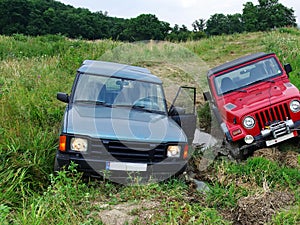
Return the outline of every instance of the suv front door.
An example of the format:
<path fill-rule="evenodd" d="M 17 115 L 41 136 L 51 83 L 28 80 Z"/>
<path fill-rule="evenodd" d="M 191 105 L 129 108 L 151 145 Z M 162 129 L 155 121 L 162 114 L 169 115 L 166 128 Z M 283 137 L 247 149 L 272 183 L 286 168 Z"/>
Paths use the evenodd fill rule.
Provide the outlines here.
<path fill-rule="evenodd" d="M 169 110 L 169 116 L 182 128 L 186 135 L 188 139 L 188 144 L 192 144 L 196 127 L 196 115 L 195 111 L 196 99 L 196 88 L 192 87 L 180 87 L 172 104 Z"/>

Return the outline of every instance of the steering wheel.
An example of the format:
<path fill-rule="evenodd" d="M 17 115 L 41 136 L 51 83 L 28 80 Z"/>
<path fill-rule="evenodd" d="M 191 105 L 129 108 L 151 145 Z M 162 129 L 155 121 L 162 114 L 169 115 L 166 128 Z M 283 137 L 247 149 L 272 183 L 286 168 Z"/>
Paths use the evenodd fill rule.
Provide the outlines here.
<path fill-rule="evenodd" d="M 153 110 L 159 110 L 159 108 L 158 104 L 154 101 L 153 97 L 149 96 L 147 97 L 146 97 L 136 100 L 133 104 L 134 107 L 139 107 L 148 109 Z"/>

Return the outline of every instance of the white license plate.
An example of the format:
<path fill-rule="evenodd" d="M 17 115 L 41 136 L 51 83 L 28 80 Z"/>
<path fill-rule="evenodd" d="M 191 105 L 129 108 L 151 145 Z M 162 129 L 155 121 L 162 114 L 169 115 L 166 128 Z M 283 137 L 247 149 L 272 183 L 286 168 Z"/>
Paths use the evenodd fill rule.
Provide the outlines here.
<path fill-rule="evenodd" d="M 136 163 L 132 163 L 116 162 L 106 162 L 106 170 L 121 171 L 147 171 L 147 164 Z"/>
<path fill-rule="evenodd" d="M 286 135 L 285 135 L 272 140 L 270 140 L 266 141 L 266 146 L 270 146 L 281 142 L 294 137 L 297 136 L 293 134 L 295 133 L 291 133 Z"/>

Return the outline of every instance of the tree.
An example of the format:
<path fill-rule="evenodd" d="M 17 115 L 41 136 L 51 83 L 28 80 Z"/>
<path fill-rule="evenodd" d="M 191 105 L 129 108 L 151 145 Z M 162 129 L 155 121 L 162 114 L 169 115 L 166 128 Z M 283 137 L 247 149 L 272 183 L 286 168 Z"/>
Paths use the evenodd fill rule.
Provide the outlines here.
<path fill-rule="evenodd" d="M 138 17 L 130 19 L 126 28 L 122 34 L 127 40 L 133 41 L 150 40 L 150 39 L 157 40 L 164 40 L 166 36 L 171 29 L 169 25 L 169 23 L 159 21 L 157 17 L 155 15 L 149 14 L 142 14 L 138 16 Z"/>
<path fill-rule="evenodd" d="M 192 24 L 194 33 L 195 32 L 201 32 L 199 31 L 203 32 L 204 31 L 206 27 L 206 23 L 205 19 L 197 19 L 199 20 L 195 20 Z"/>
<path fill-rule="evenodd" d="M 236 33 L 240 33 L 244 31 L 243 23 L 243 19 L 242 15 L 237 13 L 238 14 L 229 15 L 219 14 L 215 14 L 212 16 L 210 18 L 207 22 L 206 25 L 207 26 L 206 31 L 209 35 L 231 34 Z"/>
<path fill-rule="evenodd" d="M 175 24 L 175 25 L 172 29 L 170 33 L 167 35 L 166 40 L 176 42 L 182 41 L 193 40 L 199 39 L 203 37 L 203 32 L 196 32 L 192 32 L 188 30 L 187 26 L 183 25 L 180 28 L 178 24 Z M 198 34 L 200 35 L 196 35 L 196 33 L 200 33 Z M 201 33 L 201 36 L 200 34 Z"/>
<path fill-rule="evenodd" d="M 259 0 L 259 4 L 255 6 L 251 2 L 247 2 L 244 6 L 243 13 L 243 20 L 246 31 L 259 31 L 257 30 L 263 31 L 271 29 L 278 27 L 289 26 L 296 26 L 296 20 L 294 15 L 294 11 L 292 8 L 288 8 L 284 6 L 276 0 Z"/>
<path fill-rule="evenodd" d="M 228 33 L 229 29 L 228 17 L 223 14 L 214 14 L 207 20 L 206 27 L 207 25 L 206 31 L 208 34 L 209 35 L 217 35 L 224 34 Z"/>
<path fill-rule="evenodd" d="M 258 29 L 258 10 L 256 6 L 251 2 L 248 2 L 244 4 L 243 12 L 242 17 L 243 22 L 245 31 L 251 32 L 259 30 Z"/>
<path fill-rule="evenodd" d="M 1 14 L 0 21 L 0 33 L 3 34 L 10 35 L 16 33 L 26 33 L 26 28 L 28 24 L 29 20 L 28 15 L 30 14 L 31 8 L 32 6 L 30 2 L 26 0 L 2 0 L 0 3 L 0 16 Z"/>
<path fill-rule="evenodd" d="M 197 40 L 207 35 L 233 34 L 232 33 L 247 31 L 262 31 L 285 26 L 297 26 L 293 8 L 286 8 L 276 0 L 258 0 L 259 4 L 255 5 L 251 2 L 245 2 L 243 10 L 243 14 L 223 15 L 225 14 L 214 14 L 206 21 L 202 19 L 195 20 L 192 25 L 194 30 L 190 32 L 185 25 L 179 26 L 176 24 L 172 30 L 169 23 L 163 21 L 159 21 L 155 15 L 149 14 L 142 14 L 135 18 L 127 19 L 113 17 L 109 17 L 107 12 L 100 11 L 95 13 L 90 12 L 88 9 L 78 8 L 53 0 L 0 0 L 0 34 L 10 35 L 17 33 L 28 35 L 61 34 L 72 38 L 99 39 L 110 38 L 114 40 L 129 41 L 136 41 L 153 39 L 156 40 L 171 40 L 176 41 Z"/>
<path fill-rule="evenodd" d="M 228 15 L 227 14 L 228 24 L 228 29 L 227 34 L 240 33 L 244 31 L 245 31 L 244 28 L 243 23 L 243 19 L 241 14 L 237 13 L 238 14 Z"/>
<path fill-rule="evenodd" d="M 256 31 L 263 31 L 271 29 L 278 27 L 289 26 L 296 26 L 296 20 L 294 15 L 294 11 L 292 8 L 288 8 L 279 3 L 278 4 L 278 0 L 259 0 L 259 5 L 255 5 L 251 2 L 244 3 L 243 14 L 235 14 L 226 16 L 222 14 L 216 14 L 212 15 L 206 23 L 206 30 L 205 30 L 208 35 L 217 35 L 224 34 L 239 33 L 245 31 L 251 32 Z M 194 30 L 197 29 L 197 22 L 193 23 Z"/>

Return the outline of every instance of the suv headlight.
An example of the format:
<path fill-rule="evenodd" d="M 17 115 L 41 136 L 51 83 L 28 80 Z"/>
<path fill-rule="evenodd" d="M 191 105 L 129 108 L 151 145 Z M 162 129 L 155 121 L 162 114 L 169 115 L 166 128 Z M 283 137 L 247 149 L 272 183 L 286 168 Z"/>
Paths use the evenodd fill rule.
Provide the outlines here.
<path fill-rule="evenodd" d="M 181 146 L 175 146 L 171 145 L 173 146 L 168 146 L 167 152 L 167 156 L 170 157 L 175 158 L 179 158 L 181 153 Z"/>
<path fill-rule="evenodd" d="M 294 100 L 290 102 L 290 107 L 291 111 L 295 113 L 300 111 L 300 102 L 298 100 Z"/>
<path fill-rule="evenodd" d="M 75 151 L 84 152 L 82 151 L 87 151 L 88 143 L 86 139 L 80 138 L 72 138 L 71 141 L 71 150 Z"/>
<path fill-rule="evenodd" d="M 247 129 L 252 129 L 255 125 L 255 121 L 253 117 L 249 116 L 248 116 L 244 118 L 243 122 L 243 126 Z"/>

